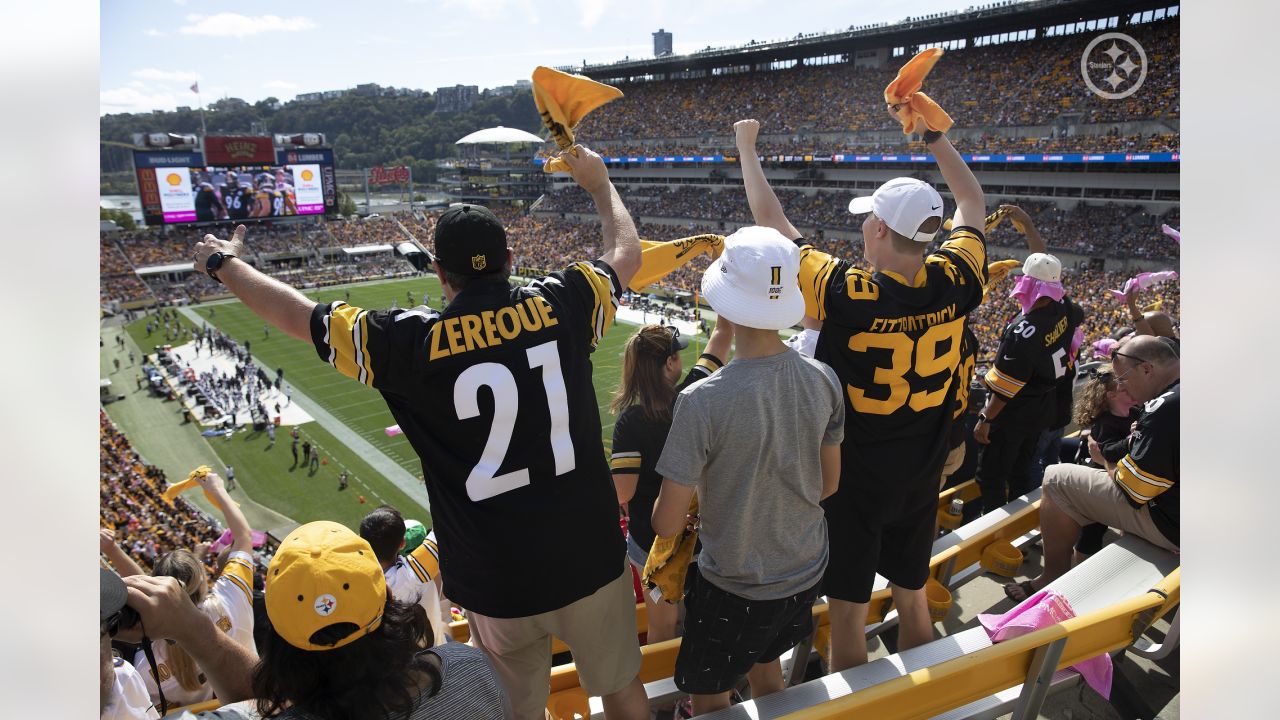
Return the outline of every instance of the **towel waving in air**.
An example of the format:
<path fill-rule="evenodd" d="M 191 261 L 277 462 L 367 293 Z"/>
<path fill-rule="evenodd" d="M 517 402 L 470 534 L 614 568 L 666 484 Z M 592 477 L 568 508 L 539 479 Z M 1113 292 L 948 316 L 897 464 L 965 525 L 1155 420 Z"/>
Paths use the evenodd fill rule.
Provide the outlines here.
<path fill-rule="evenodd" d="M 943 53 L 942 48 L 930 48 L 920 52 L 899 70 L 897 77 L 885 88 L 884 97 L 887 104 L 898 107 L 896 114 L 903 126 L 904 134 L 922 133 L 926 130 L 945 132 L 953 126 L 953 120 L 938 104 L 921 91 L 923 81 Z"/>
<path fill-rule="evenodd" d="M 574 130 L 586 115 L 596 108 L 622 96 L 622 92 L 616 88 L 582 76 L 565 73 L 543 66 L 538 66 L 532 74 L 532 89 L 537 109 L 545 126 L 561 150 L 570 150 L 574 144 Z M 551 158 L 544 166 L 544 172 L 570 172 L 569 165 L 559 158 Z"/>
<path fill-rule="evenodd" d="M 655 241 L 641 240 L 642 252 L 640 268 L 633 277 L 629 285 L 631 290 L 639 292 L 649 285 L 659 281 L 667 275 L 703 253 L 709 253 L 713 260 L 718 258 L 724 247 L 724 237 L 716 234 L 702 234 L 663 242 Z"/>

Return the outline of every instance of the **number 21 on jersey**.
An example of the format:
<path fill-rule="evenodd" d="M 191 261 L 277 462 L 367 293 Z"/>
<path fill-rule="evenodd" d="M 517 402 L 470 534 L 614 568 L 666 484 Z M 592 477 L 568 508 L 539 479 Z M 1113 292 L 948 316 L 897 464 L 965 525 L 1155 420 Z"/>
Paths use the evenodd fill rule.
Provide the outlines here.
<path fill-rule="evenodd" d="M 494 416 L 488 437 L 480 458 L 468 476 L 466 483 L 468 496 L 473 501 L 480 501 L 530 484 L 529 468 L 522 468 L 498 475 L 498 471 L 505 460 L 514 431 L 520 401 L 518 388 L 513 371 L 503 364 L 488 362 L 470 366 L 458 376 L 454 390 L 454 404 L 460 421 L 480 416 L 479 391 L 482 386 L 490 387 L 494 400 Z M 557 341 L 550 341 L 528 349 L 526 353 L 530 370 L 540 368 L 551 422 L 550 436 L 557 477 L 575 469 L 576 463 L 569 425 L 568 394 L 561 367 Z"/>
<path fill-rule="evenodd" d="M 851 337 L 848 344 L 849 349 L 856 352 L 866 352 L 874 348 L 890 351 L 889 367 L 877 366 L 873 376 L 873 383 L 877 388 L 876 395 L 885 395 L 878 386 L 888 387 L 888 396 L 883 399 L 872 398 L 868 392 L 872 388 L 861 388 L 849 383 L 846 389 L 853 409 L 858 412 L 880 415 L 889 415 L 908 405 L 915 413 L 943 404 L 959 357 L 963 318 L 931 327 L 915 342 L 905 333 L 878 333 L 862 332 Z M 922 381 L 945 374 L 942 384 L 936 390 L 914 389 L 906 377 L 907 372 L 913 370 Z"/>

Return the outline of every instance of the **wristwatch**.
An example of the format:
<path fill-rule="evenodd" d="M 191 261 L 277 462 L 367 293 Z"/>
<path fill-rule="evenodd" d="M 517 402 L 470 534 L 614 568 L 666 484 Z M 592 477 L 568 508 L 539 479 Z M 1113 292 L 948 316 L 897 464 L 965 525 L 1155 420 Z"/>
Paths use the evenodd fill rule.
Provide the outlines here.
<path fill-rule="evenodd" d="M 977 416 L 977 420 L 978 424 L 990 423 L 988 417 L 984 413 L 980 412 Z"/>
<path fill-rule="evenodd" d="M 211 278 L 220 283 L 223 282 L 217 277 L 216 273 L 228 259 L 236 258 L 236 255 L 226 252 L 216 251 L 208 257 L 205 268 L 206 272 Z"/>

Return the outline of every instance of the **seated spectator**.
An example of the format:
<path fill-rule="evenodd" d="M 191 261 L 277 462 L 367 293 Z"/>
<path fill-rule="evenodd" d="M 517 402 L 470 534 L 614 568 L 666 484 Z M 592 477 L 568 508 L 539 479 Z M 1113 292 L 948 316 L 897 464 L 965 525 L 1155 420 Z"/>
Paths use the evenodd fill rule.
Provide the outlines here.
<path fill-rule="evenodd" d="M 177 549 L 162 556 L 156 561 L 152 576 L 176 578 L 194 604 L 213 621 L 219 630 L 256 655 L 253 637 L 254 618 L 253 607 L 254 560 L 252 554 L 252 531 L 242 512 L 229 495 L 222 479 L 215 473 L 209 473 L 199 480 L 201 487 L 212 495 L 223 512 L 234 539 L 224 567 L 211 587 L 203 564 L 188 549 Z M 211 700 L 214 692 L 202 669 L 197 665 L 189 648 L 176 643 L 160 642 L 154 645 L 155 674 L 160 678 L 159 690 L 149 668 L 149 660 L 141 650 L 132 661 L 142 674 L 153 700 L 158 702 L 161 689 L 168 701 L 179 706 Z"/>
<path fill-rule="evenodd" d="M 438 549 L 433 532 L 428 534 L 425 540 L 409 554 L 402 554 L 406 544 L 406 524 L 400 512 L 392 506 L 383 505 L 364 517 L 359 528 L 359 534 L 372 546 L 385 575 L 386 581 L 392 595 L 401 602 L 421 605 L 430 623 L 436 644 L 449 640 L 448 625 L 450 619 L 448 607 L 442 602 L 443 596 L 436 580 L 440 572 Z"/>
<path fill-rule="evenodd" d="M 1074 464 L 1055 464 L 1046 469 L 1040 513 L 1044 552 L 1044 570 L 1037 578 L 1004 586 L 1009 599 L 1021 601 L 1071 569 L 1072 547 L 1079 540 L 1081 528 L 1096 521 L 1138 536 L 1166 550 L 1179 551 L 1179 413 L 1180 377 L 1178 357 L 1171 345 L 1158 338 L 1138 335 L 1113 352 L 1115 379 L 1136 402 L 1146 402 L 1144 411 L 1135 424 L 1127 452 L 1118 463 L 1109 462 L 1096 439 L 1087 440 L 1091 458 L 1105 469 L 1096 469 Z"/>
<path fill-rule="evenodd" d="M 513 717 L 507 697 L 483 650 L 452 642 L 434 648 L 430 625 L 420 607 L 397 601 L 387 590 L 384 573 L 369 543 L 338 523 L 318 521 L 298 527 L 283 540 L 267 572 L 266 599 L 271 628 L 260 662 L 252 675 L 259 714 L 268 718 L 323 720 L 394 717 L 480 719 Z"/>
<path fill-rule="evenodd" d="M 670 432 L 656 468 L 664 479 L 652 515 L 653 532 L 664 538 L 681 532 L 696 488 L 699 500 L 702 550 L 690 575 L 684 636 L 673 677 L 678 688 L 691 694 L 695 715 L 729 707 L 730 693 L 746 675 L 755 699 L 784 688 L 779 657 L 813 631 L 812 611 L 828 562 L 827 523 L 821 501 L 836 491 L 839 481 L 840 445 L 844 432 L 844 390 L 830 366 L 787 348 L 777 333 L 800 322 L 806 307 L 799 286 L 800 250 L 773 228 L 749 227 L 726 238 L 724 252 L 705 273 L 701 290 L 717 314 L 732 320 L 735 332 L 736 358 L 719 372 L 684 389 L 678 397 Z"/>

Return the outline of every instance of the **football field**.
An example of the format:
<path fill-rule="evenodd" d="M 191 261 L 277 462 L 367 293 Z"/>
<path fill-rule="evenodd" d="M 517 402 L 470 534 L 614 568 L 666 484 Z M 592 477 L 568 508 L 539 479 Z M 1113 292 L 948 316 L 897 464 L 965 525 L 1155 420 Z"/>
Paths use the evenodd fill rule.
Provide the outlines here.
<path fill-rule="evenodd" d="M 410 475 L 413 483 L 421 483 L 421 467 L 417 455 L 403 435 L 389 437 L 384 430 L 395 423 L 380 393 L 342 375 L 320 359 L 311 344 L 292 339 L 274 328 L 264 331 L 264 322 L 236 300 L 190 306 L 199 321 L 216 327 L 243 346 L 247 339 L 255 362 L 274 378 L 276 368 L 284 369 L 284 381 L 296 397 L 304 396 L 334 419 L 340 427 L 326 426 L 321 421 L 305 423 L 298 428 L 304 439 L 319 447 L 323 463 L 313 470 L 293 463 L 287 426 L 280 429 L 273 447 L 262 432 L 238 431 L 229 442 L 215 437 L 206 442 L 224 464 L 235 465 L 237 481 L 252 502 L 299 523 L 317 519 L 332 519 L 354 527 L 371 508 L 386 501 L 430 526 L 428 511 L 376 466 L 390 462 Z M 442 302 L 438 279 L 430 275 L 411 279 L 370 282 L 305 291 L 307 296 L 321 302 L 340 300 L 368 309 L 409 306 L 409 291 L 415 304 L 421 304 L 424 290 L 428 293 L 431 306 L 440 310 Z M 620 323 L 611 328 L 593 355 L 594 381 L 607 453 L 615 420 L 607 406 L 619 382 L 624 344 L 638 326 Z M 126 328 L 138 347 L 148 350 L 160 341 L 160 335 L 146 336 L 144 318 Z M 706 338 L 699 338 L 683 353 L 686 369 L 691 366 Z M 337 492 L 337 476 L 344 468 L 350 473 L 351 488 Z M 122 426 L 130 436 L 148 428 Z"/>

